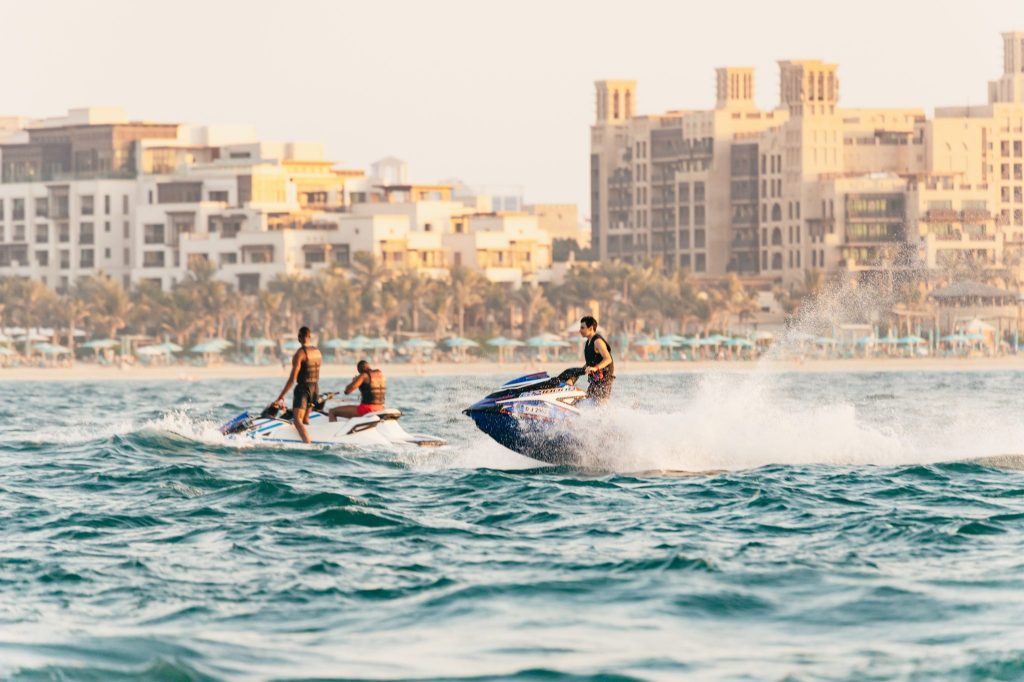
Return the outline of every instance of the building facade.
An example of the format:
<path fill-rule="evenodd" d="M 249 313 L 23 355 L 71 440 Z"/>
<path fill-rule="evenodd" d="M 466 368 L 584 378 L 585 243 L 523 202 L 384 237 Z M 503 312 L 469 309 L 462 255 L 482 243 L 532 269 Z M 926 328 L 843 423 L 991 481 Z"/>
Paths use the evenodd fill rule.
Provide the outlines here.
<path fill-rule="evenodd" d="M 720 277 L 728 273 L 786 284 L 799 283 L 809 268 L 862 279 L 893 268 L 940 268 L 958 259 L 993 268 L 1020 267 L 1024 261 L 1024 138 L 1024 32 L 1003 34 L 1004 74 L 989 84 L 989 102 L 986 106 L 939 108 L 930 120 L 922 109 L 845 109 L 839 105 L 840 84 L 837 66 L 816 60 L 779 61 L 779 104 L 771 111 L 758 111 L 753 99 L 753 70 L 737 67 L 717 69 L 715 109 L 640 116 L 636 112 L 636 81 L 597 81 L 596 123 L 591 127 L 591 205 L 592 241 L 598 258 L 633 262 L 658 258 L 669 268 L 684 268 L 699 276 Z"/>

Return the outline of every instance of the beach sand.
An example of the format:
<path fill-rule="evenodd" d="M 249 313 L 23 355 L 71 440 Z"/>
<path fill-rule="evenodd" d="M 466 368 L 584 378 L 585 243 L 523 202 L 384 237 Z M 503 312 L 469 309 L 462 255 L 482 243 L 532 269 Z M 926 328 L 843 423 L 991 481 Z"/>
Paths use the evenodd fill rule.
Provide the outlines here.
<path fill-rule="evenodd" d="M 1024 356 L 1005 356 L 992 358 L 912 358 L 779 360 L 764 359 L 757 361 L 648 361 L 616 361 L 616 374 L 704 373 L 797 372 L 863 373 L 884 372 L 951 372 L 1024 370 Z M 46 381 L 197 381 L 214 379 L 287 378 L 287 368 L 281 365 L 254 366 L 226 363 L 208 367 L 181 365 L 162 367 L 129 367 L 123 369 L 79 362 L 70 367 L 38 368 L 30 367 L 0 368 L 0 382 Z M 556 363 L 516 362 L 505 363 L 485 362 L 413 364 L 380 364 L 388 376 L 458 376 L 462 375 L 512 377 L 538 371 L 556 374 L 573 364 L 570 360 Z M 354 367 L 348 364 L 326 363 L 321 371 L 324 379 L 347 379 L 356 373 Z"/>

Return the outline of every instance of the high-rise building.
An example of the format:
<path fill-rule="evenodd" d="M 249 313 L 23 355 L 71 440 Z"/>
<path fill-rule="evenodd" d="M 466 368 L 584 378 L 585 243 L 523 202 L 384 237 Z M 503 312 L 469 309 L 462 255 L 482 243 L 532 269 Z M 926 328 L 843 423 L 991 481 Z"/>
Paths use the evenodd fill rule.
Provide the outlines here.
<path fill-rule="evenodd" d="M 1003 34 L 1004 74 L 990 85 L 988 106 L 939 108 L 931 121 L 922 109 L 850 109 L 841 107 L 838 66 L 815 60 L 779 61 L 779 102 L 773 111 L 759 111 L 753 100 L 753 70 L 735 67 L 717 69 L 715 109 L 637 115 L 635 81 L 598 81 L 596 122 L 591 129 L 591 210 L 594 247 L 598 258 L 631 261 L 659 258 L 667 268 L 681 267 L 701 276 L 718 277 L 730 272 L 786 283 L 802 282 L 806 270 L 815 269 L 862 278 L 893 268 L 941 267 L 965 258 L 993 268 L 1019 266 L 1024 258 L 1024 154 L 1024 33 Z"/>

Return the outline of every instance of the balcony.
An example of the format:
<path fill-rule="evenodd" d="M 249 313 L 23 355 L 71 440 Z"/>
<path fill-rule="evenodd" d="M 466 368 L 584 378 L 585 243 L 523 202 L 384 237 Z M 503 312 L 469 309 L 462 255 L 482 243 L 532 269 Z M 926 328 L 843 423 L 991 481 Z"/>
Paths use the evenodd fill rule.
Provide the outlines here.
<path fill-rule="evenodd" d="M 943 222 L 947 223 L 960 221 L 960 213 L 953 209 L 928 209 L 923 216 L 923 222 Z"/>

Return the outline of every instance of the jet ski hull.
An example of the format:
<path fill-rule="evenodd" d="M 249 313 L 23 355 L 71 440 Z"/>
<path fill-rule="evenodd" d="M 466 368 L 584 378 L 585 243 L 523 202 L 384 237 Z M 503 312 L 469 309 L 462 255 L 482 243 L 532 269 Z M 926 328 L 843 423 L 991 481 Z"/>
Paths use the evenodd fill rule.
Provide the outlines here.
<path fill-rule="evenodd" d="M 407 433 L 397 422 L 401 413 L 396 410 L 387 410 L 349 419 L 340 419 L 332 423 L 326 414 L 313 411 L 306 429 L 312 445 L 369 447 L 376 446 L 438 446 L 446 444 L 444 440 L 430 436 Z M 222 432 L 231 439 L 279 444 L 304 444 L 292 421 L 273 417 L 249 417 L 246 412 L 222 426 Z"/>
<path fill-rule="evenodd" d="M 478 428 L 504 447 L 543 463 L 561 465 L 579 463 L 583 447 L 577 431 L 579 410 L 575 405 L 585 397 L 584 393 L 562 377 L 550 377 L 544 372 L 514 379 L 463 412 L 474 421 Z"/>

